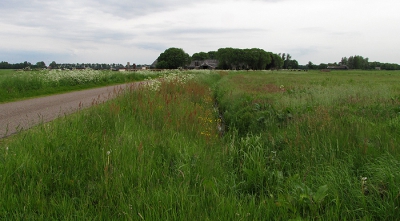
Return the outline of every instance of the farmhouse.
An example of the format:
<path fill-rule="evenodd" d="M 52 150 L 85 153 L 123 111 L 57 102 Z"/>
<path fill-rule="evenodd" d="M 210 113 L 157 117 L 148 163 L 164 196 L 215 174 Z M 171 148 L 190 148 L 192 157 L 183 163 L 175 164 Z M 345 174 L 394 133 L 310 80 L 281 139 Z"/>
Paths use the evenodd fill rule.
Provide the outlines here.
<path fill-rule="evenodd" d="M 151 69 L 155 69 L 157 65 L 158 61 L 157 58 L 150 66 Z"/>
<path fill-rule="evenodd" d="M 214 59 L 208 59 L 204 60 L 195 60 L 191 62 L 189 66 L 183 68 L 194 69 L 206 69 L 213 70 L 217 68 L 218 66 L 218 60 Z M 151 65 L 150 68 L 155 69 L 157 65 L 158 61 L 159 60 L 155 60 Z"/>
<path fill-rule="evenodd" d="M 218 60 L 214 59 L 208 59 L 204 60 L 196 60 L 192 61 L 190 65 L 189 64 L 188 69 L 208 69 L 213 70 L 217 68 L 218 66 Z"/>

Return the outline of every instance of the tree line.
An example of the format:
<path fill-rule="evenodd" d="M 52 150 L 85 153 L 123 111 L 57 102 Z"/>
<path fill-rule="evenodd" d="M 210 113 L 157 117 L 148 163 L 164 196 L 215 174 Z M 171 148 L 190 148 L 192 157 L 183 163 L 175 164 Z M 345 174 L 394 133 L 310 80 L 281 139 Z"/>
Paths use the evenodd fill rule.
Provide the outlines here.
<path fill-rule="evenodd" d="M 39 69 L 47 68 L 46 63 L 42 61 L 35 63 L 37 64 L 31 64 L 30 62 L 24 61 L 26 62 L 12 64 L 5 61 L 1 61 L 3 62 L 0 62 L 0 69 L 24 69 L 28 68 Z M 55 62 L 53 62 L 49 65 L 51 66 L 53 65 L 54 67 Z"/>
<path fill-rule="evenodd" d="M 299 66 L 297 61 L 292 59 L 291 55 L 286 53 L 280 54 L 276 54 L 257 48 L 247 49 L 227 48 L 221 48 L 216 51 L 202 52 L 197 52 L 190 56 L 182 49 L 178 48 L 170 48 L 161 53 L 157 60 L 156 68 L 165 69 L 175 69 L 179 67 L 187 67 L 193 61 L 201 61 L 209 59 L 214 59 L 218 60 L 218 69 L 251 69 L 255 70 L 276 69 L 297 69 Z"/>
<path fill-rule="evenodd" d="M 49 64 L 49 66 L 46 66 L 45 62 L 41 61 L 34 64 L 31 63 L 26 61 L 22 63 L 17 63 L 13 64 L 3 61 L 1 62 L 0 63 L 0 69 L 43 69 L 47 68 L 56 69 L 82 69 L 89 68 L 97 70 L 112 70 L 114 69 L 116 70 L 127 67 L 123 65 L 114 63 L 112 64 L 101 63 L 103 64 L 97 63 L 63 63 L 59 64 L 54 61 Z M 136 68 L 140 68 L 144 65 L 135 65 Z"/>
<path fill-rule="evenodd" d="M 313 64 L 310 60 L 309 62 L 306 66 L 310 69 L 325 69 L 329 66 L 347 66 L 349 70 L 350 69 L 372 70 L 379 68 L 379 69 L 386 70 L 400 70 L 400 66 L 399 64 L 391 63 L 383 63 L 375 61 L 370 63 L 369 59 L 359 55 L 355 55 L 355 56 L 346 57 L 342 57 L 340 62 L 338 64 L 337 62 L 333 63 L 326 64 L 322 63 L 318 65 Z"/>

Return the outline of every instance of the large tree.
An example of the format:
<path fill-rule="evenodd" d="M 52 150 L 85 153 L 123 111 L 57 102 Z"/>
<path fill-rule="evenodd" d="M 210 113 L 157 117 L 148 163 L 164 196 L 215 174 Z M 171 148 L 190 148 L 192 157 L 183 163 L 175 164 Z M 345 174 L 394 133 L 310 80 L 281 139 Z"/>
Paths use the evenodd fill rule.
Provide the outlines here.
<path fill-rule="evenodd" d="M 55 69 L 58 68 L 58 64 L 54 61 L 52 61 L 49 66 L 51 69 Z"/>
<path fill-rule="evenodd" d="M 321 63 L 318 65 L 318 69 L 327 69 L 328 65 L 329 64 Z"/>
<path fill-rule="evenodd" d="M 205 52 L 197 52 L 199 53 L 194 53 L 192 56 L 192 60 L 204 60 L 209 59 L 209 54 Z"/>
<path fill-rule="evenodd" d="M 310 60 L 307 65 L 306 65 L 308 69 L 312 69 L 310 70 L 314 69 L 317 69 L 317 65 L 313 64 Z"/>
<path fill-rule="evenodd" d="M 46 66 L 45 62 L 41 61 L 36 63 L 36 68 L 46 68 Z"/>
<path fill-rule="evenodd" d="M 281 69 L 283 67 L 284 61 L 280 55 L 278 54 L 272 54 L 272 57 L 271 55 L 272 60 L 271 64 L 267 65 L 267 69 Z"/>
<path fill-rule="evenodd" d="M 358 55 L 354 55 L 356 56 L 350 56 L 349 58 L 345 58 L 347 57 L 342 58 L 341 63 L 342 65 L 346 65 L 351 69 L 369 69 L 370 67 L 369 63 L 369 59 Z"/>
<path fill-rule="evenodd" d="M 263 70 L 267 68 L 273 68 L 271 64 L 273 60 L 273 53 L 264 51 L 263 49 L 254 48 L 250 49 L 225 48 L 221 48 L 217 50 L 216 56 L 219 61 L 219 68 L 224 69 L 248 69 Z"/>
<path fill-rule="evenodd" d="M 214 51 L 209 51 L 208 53 L 209 59 L 216 59 L 216 53 L 218 52 Z"/>
<path fill-rule="evenodd" d="M 161 53 L 157 60 L 158 61 L 157 66 L 157 68 L 175 69 L 179 67 L 183 67 L 190 63 L 190 56 L 186 53 L 185 53 L 183 49 L 177 48 L 170 48 Z"/>

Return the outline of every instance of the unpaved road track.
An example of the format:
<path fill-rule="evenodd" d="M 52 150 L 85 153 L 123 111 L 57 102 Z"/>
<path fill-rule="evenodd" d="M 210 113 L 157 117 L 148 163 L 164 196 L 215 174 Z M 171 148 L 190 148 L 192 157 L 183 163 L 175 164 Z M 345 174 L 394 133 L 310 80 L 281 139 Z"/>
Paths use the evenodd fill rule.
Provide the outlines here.
<path fill-rule="evenodd" d="M 54 95 L 26 100 L 1 104 L 0 105 L 0 139 L 16 133 L 21 130 L 25 130 L 42 122 L 48 122 L 62 116 L 73 113 L 80 109 L 89 107 L 96 103 L 102 102 L 114 98 L 117 93 L 129 87 L 137 87 L 141 82 L 137 82 L 135 83 L 125 84 L 105 87 L 86 90 L 66 93 L 64 94 Z"/>

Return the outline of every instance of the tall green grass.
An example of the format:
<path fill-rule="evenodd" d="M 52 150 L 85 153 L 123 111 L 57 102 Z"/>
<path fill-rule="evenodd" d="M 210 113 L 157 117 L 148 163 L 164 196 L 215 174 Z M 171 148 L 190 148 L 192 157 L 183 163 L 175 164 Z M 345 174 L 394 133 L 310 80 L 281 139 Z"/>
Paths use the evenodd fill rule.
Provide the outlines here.
<path fill-rule="evenodd" d="M 219 141 L 216 130 L 215 114 L 212 107 L 212 94 L 208 87 L 190 79 L 183 83 L 178 75 L 159 82 L 161 86 L 156 90 L 148 90 L 146 85 L 123 94 L 117 99 L 90 109 L 22 133 L 1 145 L 1 178 L 2 190 L 0 204 L 0 218 L 5 219 L 122 219 L 132 220 L 179 219 L 184 220 L 188 217 L 206 218 L 214 213 L 213 208 L 217 206 L 216 188 L 221 181 L 216 178 L 223 174 L 218 159 Z"/>
<path fill-rule="evenodd" d="M 307 219 L 321 218 L 346 219 L 395 219 L 399 215 L 400 191 L 398 184 L 400 180 L 399 153 L 400 128 L 398 122 L 400 115 L 399 72 L 378 72 L 374 73 L 352 72 L 323 73 L 315 72 L 304 74 L 260 72 L 256 73 L 238 73 L 227 75 L 219 81 L 215 94 L 230 132 L 230 140 L 237 142 L 230 147 L 230 164 L 235 172 L 238 192 L 256 197 L 268 195 L 280 206 L 289 209 L 288 213 L 294 217 L 298 216 Z"/>
<path fill-rule="evenodd" d="M 2 188 L 0 202 L 0 219 L 59 219 L 172 220 L 396 220 L 399 214 L 400 198 L 400 166 L 398 146 L 399 136 L 399 105 L 397 72 L 369 73 L 353 72 L 337 73 L 243 72 L 206 72 L 171 74 L 164 78 L 144 83 L 138 88 L 132 88 L 114 100 L 46 124 L 0 141 L 0 180 Z"/>

